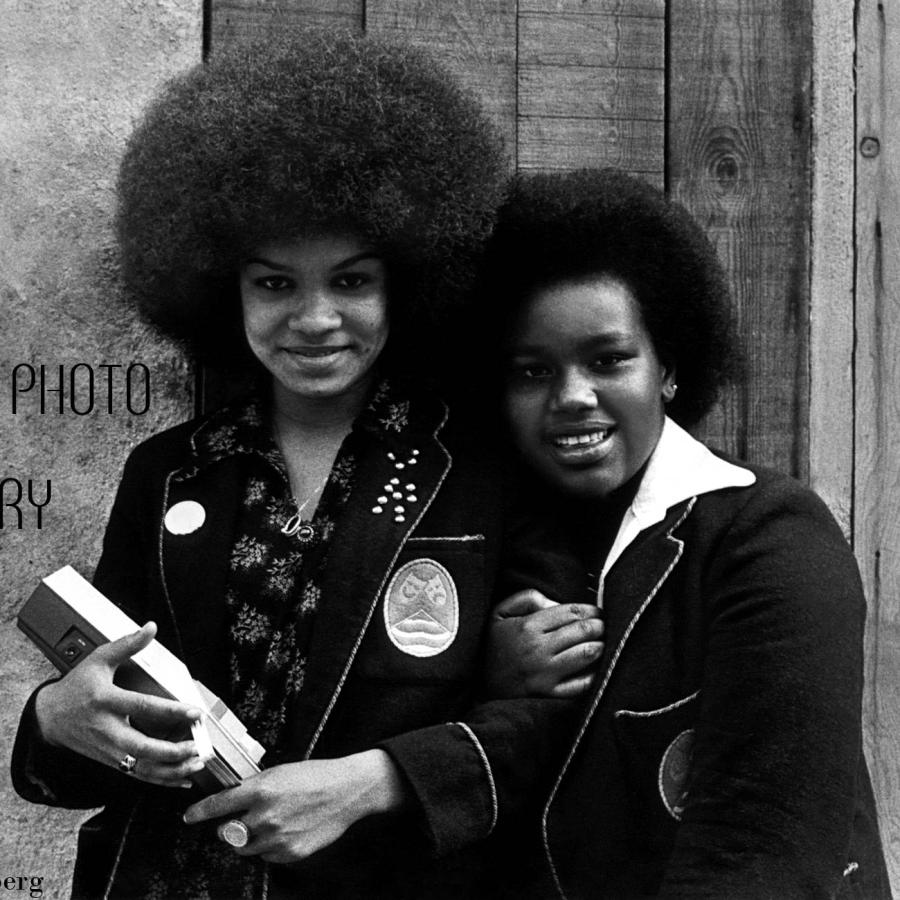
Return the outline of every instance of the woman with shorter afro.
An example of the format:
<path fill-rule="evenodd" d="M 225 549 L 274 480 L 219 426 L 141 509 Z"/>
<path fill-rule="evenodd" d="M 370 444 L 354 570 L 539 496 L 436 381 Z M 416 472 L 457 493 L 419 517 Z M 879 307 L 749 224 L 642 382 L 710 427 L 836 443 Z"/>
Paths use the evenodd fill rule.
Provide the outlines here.
<path fill-rule="evenodd" d="M 93 583 L 144 627 L 135 634 L 100 648 L 67 675 L 36 690 L 25 709 L 13 757 L 16 790 L 34 802 L 78 808 L 104 807 L 82 827 L 73 886 L 74 897 L 309 898 L 475 897 L 481 872 L 477 842 L 517 803 L 540 761 L 537 749 L 518 755 L 515 738 L 547 702 L 472 705 L 476 672 L 497 569 L 501 472 L 486 436 L 468 427 L 430 388 L 440 373 L 438 330 L 461 297 L 501 196 L 506 168 L 498 140 L 478 106 L 431 59 L 410 49 L 341 34 L 308 33 L 219 55 L 169 84 L 138 124 L 121 167 L 117 224 L 126 287 L 147 316 L 234 382 L 250 382 L 251 391 L 218 411 L 155 436 L 131 452 L 117 494 Z M 203 765 L 191 740 L 157 740 L 131 726 L 132 716 L 153 731 L 186 731 L 200 710 L 120 689 L 112 682 L 117 668 L 155 636 L 234 712 L 265 750 L 262 772 L 206 798 L 191 782 Z"/>
<path fill-rule="evenodd" d="M 522 466 L 529 516 L 544 510 L 542 546 L 581 597 L 589 584 L 594 615 L 582 629 L 554 622 L 559 608 L 535 589 L 540 573 L 519 570 L 517 592 L 499 607 L 492 635 L 495 691 L 509 695 L 527 692 L 560 696 L 587 691 L 581 722 L 533 829 L 532 846 L 520 833 L 512 851 L 510 897 L 621 898 L 643 896 L 734 898 L 890 897 L 873 799 L 861 744 L 862 655 L 865 602 L 855 561 L 837 524 L 818 496 L 786 476 L 712 452 L 688 434 L 739 370 L 726 281 L 711 245 L 687 213 L 650 186 L 615 170 L 522 177 L 503 211 L 485 264 L 485 287 L 497 308 L 504 411 Z"/>

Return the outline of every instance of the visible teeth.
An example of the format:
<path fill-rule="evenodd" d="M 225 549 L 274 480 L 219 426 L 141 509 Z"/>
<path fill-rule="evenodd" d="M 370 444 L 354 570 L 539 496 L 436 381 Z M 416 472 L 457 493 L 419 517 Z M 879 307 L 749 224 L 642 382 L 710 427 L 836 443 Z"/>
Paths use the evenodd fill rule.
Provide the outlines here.
<path fill-rule="evenodd" d="M 568 447 L 597 444 L 603 441 L 607 436 L 609 432 L 606 430 L 584 434 L 559 436 L 554 439 L 555 444 L 562 447 Z"/>
<path fill-rule="evenodd" d="M 337 352 L 341 348 L 331 347 L 325 348 L 302 348 L 290 351 L 295 354 L 311 358 L 316 358 L 329 356 Z"/>

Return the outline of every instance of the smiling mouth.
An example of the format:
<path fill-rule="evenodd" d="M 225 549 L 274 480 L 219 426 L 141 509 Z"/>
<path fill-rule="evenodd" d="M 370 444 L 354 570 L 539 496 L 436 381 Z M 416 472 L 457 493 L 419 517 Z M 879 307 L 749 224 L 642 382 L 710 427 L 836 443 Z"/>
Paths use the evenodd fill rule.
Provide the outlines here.
<path fill-rule="evenodd" d="M 616 432 L 615 426 L 611 425 L 592 428 L 588 424 L 580 426 L 573 426 L 573 431 L 548 435 L 546 439 L 550 454 L 557 464 L 567 468 L 588 468 L 603 464 L 613 451 L 615 443 L 612 439 Z"/>
<path fill-rule="evenodd" d="M 561 449 L 588 448 L 602 444 L 609 436 L 612 432 L 612 427 L 584 433 L 565 435 L 557 435 L 551 438 L 552 445 Z"/>
<path fill-rule="evenodd" d="M 312 347 L 284 348 L 286 352 L 294 356 L 309 359 L 320 359 L 332 356 L 346 349 L 344 346 L 325 346 L 321 347 Z"/>

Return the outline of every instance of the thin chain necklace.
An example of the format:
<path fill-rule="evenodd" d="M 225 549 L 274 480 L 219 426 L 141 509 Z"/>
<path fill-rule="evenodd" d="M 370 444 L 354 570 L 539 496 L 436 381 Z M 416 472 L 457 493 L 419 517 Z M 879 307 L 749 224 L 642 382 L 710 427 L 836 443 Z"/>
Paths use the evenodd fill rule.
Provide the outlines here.
<path fill-rule="evenodd" d="M 295 536 L 302 541 L 308 541 L 314 534 L 314 528 L 312 524 L 303 520 L 302 513 L 309 504 L 324 488 L 331 474 L 330 469 L 322 481 L 315 487 L 302 503 L 297 502 L 291 482 L 289 468 L 287 462 L 286 443 L 277 420 L 273 414 L 273 424 L 278 444 L 285 462 L 285 471 L 291 496 L 295 507 L 295 511 L 282 526 L 281 533 L 290 536 Z"/>
<path fill-rule="evenodd" d="M 293 500 L 296 507 L 295 513 L 291 515 L 281 528 L 281 533 L 290 536 L 296 536 L 301 539 L 308 540 L 312 535 L 314 529 L 310 522 L 304 522 L 302 515 L 303 511 L 310 502 L 324 487 L 328 479 L 327 475 L 322 483 L 317 487 L 313 491 L 301 504 L 297 504 L 296 499 Z"/>

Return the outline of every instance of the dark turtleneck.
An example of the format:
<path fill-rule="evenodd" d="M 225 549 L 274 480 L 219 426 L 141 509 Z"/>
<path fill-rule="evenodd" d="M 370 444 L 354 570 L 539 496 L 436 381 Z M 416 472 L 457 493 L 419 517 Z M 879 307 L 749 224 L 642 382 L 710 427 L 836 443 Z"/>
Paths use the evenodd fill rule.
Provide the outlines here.
<path fill-rule="evenodd" d="M 538 485 L 527 474 L 520 477 L 516 506 L 511 515 L 501 583 L 501 597 L 528 588 L 535 588 L 557 602 L 595 602 L 599 574 L 617 533 L 622 519 L 637 491 L 644 473 L 643 467 L 629 481 L 601 500 L 562 496 L 544 485 Z"/>

